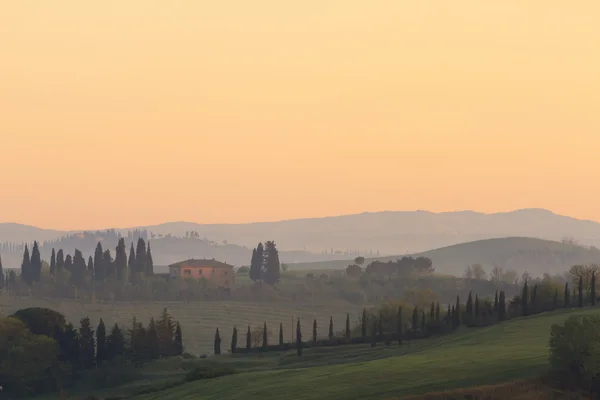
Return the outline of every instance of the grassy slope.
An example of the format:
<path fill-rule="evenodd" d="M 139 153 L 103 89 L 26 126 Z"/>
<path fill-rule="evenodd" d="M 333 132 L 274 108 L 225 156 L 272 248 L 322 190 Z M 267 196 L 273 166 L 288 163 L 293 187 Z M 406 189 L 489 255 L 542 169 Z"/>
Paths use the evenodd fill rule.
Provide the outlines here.
<path fill-rule="evenodd" d="M 511 380 L 536 376 L 547 368 L 547 344 L 550 325 L 563 321 L 570 314 L 600 314 L 600 309 L 588 309 L 550 313 L 512 321 L 483 329 L 467 330 L 451 336 L 414 342 L 404 346 L 393 345 L 389 349 L 383 346 L 373 349 L 364 346 L 316 350 L 308 353 L 300 359 L 290 353 L 276 358 L 263 360 L 265 371 L 246 372 L 209 381 L 190 383 L 170 390 L 135 397 L 136 400 L 205 399 L 259 399 L 263 400 L 287 398 L 332 400 L 353 398 L 370 399 L 386 399 L 453 388 L 492 384 Z"/>
<path fill-rule="evenodd" d="M 572 265 L 594 263 L 600 262 L 600 251 L 541 239 L 518 237 L 509 237 L 494 239 L 482 240 L 459 244 L 428 251 L 414 255 L 428 257 L 432 259 L 436 271 L 445 274 L 461 275 L 467 265 L 477 263 L 482 264 L 488 271 L 495 265 L 523 271 L 527 270 L 534 274 L 561 272 Z M 349 260 L 339 260 L 310 263 L 289 264 L 292 270 L 324 269 L 337 269 L 344 268 L 349 264 Z M 365 265 L 375 260 L 385 261 L 395 260 L 403 256 L 399 255 L 366 259 Z"/>
<path fill-rule="evenodd" d="M 280 322 L 282 323 L 286 340 L 291 340 L 292 331 L 296 328 L 292 324 L 291 316 L 300 317 L 308 326 L 315 317 L 320 326 L 328 326 L 331 315 L 337 327 L 342 327 L 345 322 L 347 312 L 358 315 L 363 309 L 354 309 L 346 303 L 308 304 L 226 301 L 196 302 L 157 302 L 117 303 L 99 302 L 95 304 L 87 304 L 72 300 L 40 300 L 24 298 L 18 299 L 0 295 L 0 314 L 10 315 L 19 309 L 30 307 L 48 307 L 64 314 L 68 320 L 77 326 L 80 319 L 88 315 L 95 327 L 102 317 L 108 327 L 117 322 L 122 327 L 128 330 L 134 315 L 146 325 L 150 317 L 159 317 L 165 306 L 175 319 L 180 321 L 184 338 L 185 350 L 196 355 L 212 353 L 215 329 L 218 325 L 224 341 L 229 346 L 232 329 L 236 324 L 240 333 L 238 337 L 240 345 L 245 342 L 245 332 L 249 324 L 252 328 L 262 326 L 266 320 L 269 330 L 274 333 L 273 338 L 277 336 Z"/>

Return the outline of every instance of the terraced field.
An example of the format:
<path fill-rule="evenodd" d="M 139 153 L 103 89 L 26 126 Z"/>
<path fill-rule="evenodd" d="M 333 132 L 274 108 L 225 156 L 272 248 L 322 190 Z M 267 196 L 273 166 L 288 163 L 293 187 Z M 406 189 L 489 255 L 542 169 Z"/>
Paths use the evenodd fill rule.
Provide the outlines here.
<path fill-rule="evenodd" d="M 318 304 L 307 304 L 225 301 L 197 302 L 193 303 L 175 302 L 105 303 L 87 304 L 75 301 L 41 300 L 0 296 L 0 313 L 8 315 L 22 308 L 31 307 L 46 307 L 54 309 L 62 313 L 76 326 L 81 318 L 88 316 L 96 326 L 101 317 L 108 326 L 116 323 L 128 329 L 133 316 L 145 323 L 153 316 L 158 317 L 165 306 L 176 320 L 180 321 L 183 333 L 185 350 L 193 354 L 212 354 L 215 329 L 219 327 L 225 348 L 229 349 L 230 335 L 235 324 L 244 333 L 248 325 L 252 327 L 262 326 L 266 320 L 268 330 L 273 331 L 273 338 L 277 337 L 280 322 L 282 322 L 286 341 L 291 341 L 291 336 L 295 329 L 291 319 L 300 317 L 302 324 L 308 332 L 315 317 L 322 328 L 324 335 L 329 323 L 329 318 L 333 317 L 336 328 L 343 329 L 347 312 L 357 316 L 362 311 L 344 303 Z M 245 343 L 244 335 L 238 335 L 240 344 Z"/>

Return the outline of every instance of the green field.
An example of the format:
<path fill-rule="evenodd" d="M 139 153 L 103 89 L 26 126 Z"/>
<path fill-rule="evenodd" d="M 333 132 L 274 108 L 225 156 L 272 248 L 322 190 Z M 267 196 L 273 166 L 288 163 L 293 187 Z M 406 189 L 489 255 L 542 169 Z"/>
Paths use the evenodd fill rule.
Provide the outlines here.
<path fill-rule="evenodd" d="M 355 398 L 366 399 L 392 399 L 410 395 L 455 388 L 494 384 L 512 380 L 537 376 L 547 369 L 548 359 L 547 347 L 550 325 L 564 321 L 568 315 L 599 314 L 599 309 L 554 312 L 511 321 L 486 328 L 465 330 L 449 336 L 418 341 L 400 346 L 396 344 L 386 347 L 381 344 L 373 350 L 367 346 L 352 346 L 310 350 L 300 359 L 292 353 L 262 357 L 256 356 L 233 357 L 226 355 L 214 358 L 239 366 L 242 370 L 239 374 L 206 381 L 193 382 L 167 390 L 133 397 L 137 400 L 230 399 L 316 399 L 331 400 Z"/>
<path fill-rule="evenodd" d="M 78 327 L 80 318 L 88 316 L 95 327 L 102 317 L 108 327 L 116 323 L 128 330 L 134 315 L 146 325 L 150 317 L 159 317 L 165 306 L 175 319 L 179 321 L 182 327 L 185 351 L 197 355 L 213 353 L 213 344 L 215 331 L 218 325 L 222 336 L 224 349 L 229 350 L 231 333 L 235 324 L 240 332 L 238 336 L 240 345 L 245 344 L 245 332 L 249 324 L 252 328 L 262 326 L 265 321 L 274 338 L 278 336 L 279 324 L 283 324 L 285 340 L 290 341 L 296 326 L 292 324 L 292 317 L 301 319 L 302 324 L 308 330 L 315 317 L 325 336 L 330 317 L 334 318 L 336 329 L 343 329 L 347 311 L 356 316 L 363 310 L 349 304 L 334 301 L 327 304 L 312 303 L 308 304 L 267 302 L 220 301 L 198 302 L 155 302 L 121 303 L 97 302 L 96 304 L 84 303 L 72 300 L 35 299 L 0 296 L 0 314 L 9 315 L 20 309 L 28 307 L 44 307 L 51 308 L 65 315 L 68 320 Z"/>

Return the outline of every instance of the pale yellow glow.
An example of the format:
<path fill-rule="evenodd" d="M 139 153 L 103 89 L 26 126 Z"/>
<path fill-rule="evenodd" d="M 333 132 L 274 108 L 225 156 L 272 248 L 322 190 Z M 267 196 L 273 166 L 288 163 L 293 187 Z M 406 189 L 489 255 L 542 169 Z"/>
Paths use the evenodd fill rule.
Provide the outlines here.
<path fill-rule="evenodd" d="M 0 11 L 0 220 L 71 229 L 133 226 L 175 220 L 203 222 L 243 222 L 385 210 L 427 209 L 434 211 L 469 209 L 488 212 L 538 206 L 582 218 L 600 219 L 600 2 L 596 0 L 410 1 L 403 0 L 211 1 L 114 0 L 98 2 L 75 0 L 3 0 Z"/>

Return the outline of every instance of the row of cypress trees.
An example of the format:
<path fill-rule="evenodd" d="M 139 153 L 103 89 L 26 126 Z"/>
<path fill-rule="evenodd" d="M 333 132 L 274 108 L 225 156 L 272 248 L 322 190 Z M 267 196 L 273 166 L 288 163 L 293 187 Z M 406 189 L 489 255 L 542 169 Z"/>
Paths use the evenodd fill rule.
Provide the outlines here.
<path fill-rule="evenodd" d="M 440 325 L 445 322 L 452 329 L 458 328 L 463 322 L 470 323 L 485 315 L 480 310 L 479 299 L 476 295 L 474 303 L 471 294 L 465 307 L 461 307 L 458 295 L 456 305 L 448 306 L 448 311 L 446 317 L 442 317 L 439 303 L 432 302 L 429 312 L 429 319 L 427 319 L 426 312 L 414 307 L 410 327 L 410 331 L 425 333 L 430 326 L 434 324 Z M 381 312 L 378 318 L 373 318 L 372 326 L 368 326 L 369 320 L 366 309 L 363 309 L 361 321 L 361 335 L 363 343 L 367 342 L 369 332 L 372 345 L 382 338 L 387 341 L 384 330 L 384 317 Z M 501 291 L 496 293 L 494 305 L 487 310 L 487 317 L 495 317 L 499 321 L 506 319 L 505 292 Z M 402 343 L 405 333 L 402 307 L 397 307 L 395 333 L 398 342 Z M 300 356 L 303 345 L 300 319 L 298 319 L 296 329 L 296 348 Z M 345 342 L 350 342 L 352 338 L 351 334 L 350 315 L 347 313 L 344 336 Z M 221 337 L 219 329 L 217 328 L 214 341 L 214 354 L 221 354 Z M 235 326 L 232 333 L 231 346 L 232 353 L 236 351 L 238 344 L 238 330 Z M 266 350 L 269 345 L 267 327 L 265 321 L 262 332 L 262 348 Z M 318 341 L 318 329 L 316 318 L 312 326 L 312 342 L 315 346 Z M 252 332 L 249 325 L 246 335 L 246 349 L 252 348 Z M 331 341 L 335 339 L 333 320 L 331 316 L 329 323 L 328 338 Z M 283 327 L 280 323 L 279 332 L 279 347 L 284 345 Z M 473 316 L 470 321 L 467 316 L 470 312 Z"/>
<path fill-rule="evenodd" d="M 128 258 L 124 238 L 120 238 L 116 247 L 114 260 L 109 249 L 103 249 L 102 244 L 98 242 L 93 256 L 89 255 L 87 262 L 80 250 L 75 249 L 73 256 L 64 253 L 62 249 L 57 250 L 52 249 L 49 267 L 51 277 L 66 271 L 70 273 L 71 282 L 75 284 L 82 284 L 87 276 L 94 282 L 103 282 L 108 279 L 115 279 L 122 282 L 128 281 L 133 284 L 137 283 L 141 275 L 149 276 L 153 275 L 154 266 L 150 243 L 146 244 L 144 238 L 138 238 L 137 245 L 135 249 L 132 241 Z M 30 254 L 28 245 L 25 245 L 21 267 L 21 280 L 29 285 L 42 281 L 42 262 L 37 241 L 35 241 Z M 15 281 L 15 275 L 5 276 L 2 270 L 0 259 L 0 289 Z"/>

